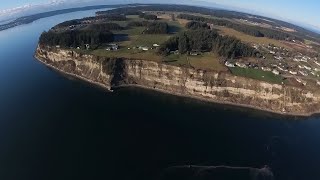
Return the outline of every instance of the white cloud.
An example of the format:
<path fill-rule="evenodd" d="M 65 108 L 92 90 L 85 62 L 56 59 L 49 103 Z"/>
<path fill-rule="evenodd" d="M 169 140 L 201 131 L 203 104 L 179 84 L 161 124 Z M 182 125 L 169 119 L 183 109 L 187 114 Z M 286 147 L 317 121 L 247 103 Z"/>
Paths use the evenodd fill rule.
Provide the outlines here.
<path fill-rule="evenodd" d="M 10 19 L 25 15 L 29 15 L 35 13 L 42 12 L 48 10 L 52 10 L 55 8 L 59 7 L 67 2 L 64 0 L 50 0 L 48 1 L 43 3 L 33 4 L 31 3 L 16 7 L 2 10 L 0 10 L 0 20 Z"/>

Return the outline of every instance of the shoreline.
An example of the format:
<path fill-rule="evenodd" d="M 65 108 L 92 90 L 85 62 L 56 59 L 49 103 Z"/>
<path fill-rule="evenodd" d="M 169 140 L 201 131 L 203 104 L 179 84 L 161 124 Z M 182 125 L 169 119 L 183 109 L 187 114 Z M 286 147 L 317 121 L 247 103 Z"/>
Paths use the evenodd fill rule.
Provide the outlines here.
<path fill-rule="evenodd" d="M 130 84 L 115 86 L 107 86 L 104 84 L 97 82 L 91 80 L 86 78 L 72 73 L 66 72 L 52 65 L 46 63 L 42 61 L 42 58 L 41 58 L 36 55 L 34 57 L 43 64 L 50 68 L 51 68 L 63 74 L 68 75 L 92 84 L 100 87 L 110 92 L 111 92 L 115 91 L 112 89 L 131 87 L 138 88 L 160 92 L 166 94 L 194 99 L 206 102 L 213 103 L 221 105 L 226 105 L 254 110 L 270 113 L 277 115 L 289 117 L 311 117 L 320 114 L 320 110 L 319 112 L 309 113 L 303 113 L 285 112 L 281 112 L 267 109 L 263 109 L 255 106 L 242 104 L 234 103 L 231 102 L 214 100 L 205 98 L 206 97 L 198 97 L 190 95 L 186 95 L 178 93 L 166 91 L 166 90 L 159 89 L 145 86 L 136 84 Z"/>

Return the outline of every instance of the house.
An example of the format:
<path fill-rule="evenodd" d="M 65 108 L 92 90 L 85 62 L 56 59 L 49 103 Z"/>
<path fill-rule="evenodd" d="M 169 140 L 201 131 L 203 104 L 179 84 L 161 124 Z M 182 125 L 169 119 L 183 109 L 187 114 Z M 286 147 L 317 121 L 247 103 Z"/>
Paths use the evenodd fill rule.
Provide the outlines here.
<path fill-rule="evenodd" d="M 293 75 L 297 75 L 297 72 L 293 71 L 290 70 L 289 73 Z"/>
<path fill-rule="evenodd" d="M 309 57 L 303 56 L 301 60 L 301 61 L 306 62 L 308 62 L 306 61 L 310 58 Z"/>
<path fill-rule="evenodd" d="M 305 65 L 304 64 L 304 68 L 308 70 L 311 70 L 311 67 L 309 67 Z"/>
<path fill-rule="evenodd" d="M 308 73 L 301 71 L 299 71 L 300 74 L 304 76 L 308 76 Z"/>
<path fill-rule="evenodd" d="M 153 44 L 153 47 L 159 47 L 161 46 L 157 44 Z"/>
<path fill-rule="evenodd" d="M 264 71 L 271 71 L 271 68 L 265 67 L 260 68 Z"/>
<path fill-rule="evenodd" d="M 197 52 L 190 52 L 191 57 L 192 56 L 196 56 L 201 55 Z"/>
<path fill-rule="evenodd" d="M 307 82 L 302 80 L 298 78 L 296 78 L 296 81 L 303 84 L 305 87 L 307 84 Z"/>
<path fill-rule="evenodd" d="M 272 71 L 273 74 L 278 75 L 281 73 L 275 69 Z"/>
<path fill-rule="evenodd" d="M 230 67 L 235 67 L 235 65 L 234 64 L 227 61 L 225 62 L 225 66 Z"/>
<path fill-rule="evenodd" d="M 90 45 L 89 44 L 85 44 L 85 47 L 87 50 L 90 49 Z"/>
<path fill-rule="evenodd" d="M 247 66 L 246 65 L 242 63 L 236 62 L 235 65 L 241 68 L 247 68 Z"/>
<path fill-rule="evenodd" d="M 139 46 L 138 48 L 139 50 L 148 51 L 149 49 L 149 47 L 143 46 Z"/>
<path fill-rule="evenodd" d="M 313 62 L 318 65 L 319 67 L 320 65 L 320 63 L 316 61 Z"/>
<path fill-rule="evenodd" d="M 117 44 L 108 44 L 106 50 L 109 51 L 114 50 L 118 50 L 119 49 L 119 45 Z"/>
<path fill-rule="evenodd" d="M 282 60 L 284 58 L 280 56 L 275 56 L 274 58 L 278 60 Z"/>
<path fill-rule="evenodd" d="M 281 71 L 286 71 L 281 67 L 277 66 L 277 68 Z"/>

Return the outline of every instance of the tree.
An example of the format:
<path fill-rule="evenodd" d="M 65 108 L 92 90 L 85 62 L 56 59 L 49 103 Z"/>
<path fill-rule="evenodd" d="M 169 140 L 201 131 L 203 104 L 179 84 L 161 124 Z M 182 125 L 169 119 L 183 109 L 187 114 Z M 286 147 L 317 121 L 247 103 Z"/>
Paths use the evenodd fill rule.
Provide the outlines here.
<path fill-rule="evenodd" d="M 179 53 L 183 54 L 187 52 L 188 50 L 188 42 L 187 37 L 185 33 L 180 33 L 178 37 L 179 41 L 178 42 L 178 47 Z"/>
<path fill-rule="evenodd" d="M 196 30 L 189 30 L 179 34 L 171 38 L 161 46 L 160 51 L 162 51 L 161 54 L 166 54 L 171 51 L 179 50 L 180 53 L 183 54 L 189 51 L 196 51 L 207 52 L 212 51 L 222 56 L 229 58 L 236 58 L 244 56 L 244 57 L 253 56 L 257 55 L 258 53 L 255 49 L 248 45 L 243 43 L 239 40 L 233 37 L 226 36 L 222 36 L 218 35 L 215 31 L 204 29 L 198 29 Z"/>

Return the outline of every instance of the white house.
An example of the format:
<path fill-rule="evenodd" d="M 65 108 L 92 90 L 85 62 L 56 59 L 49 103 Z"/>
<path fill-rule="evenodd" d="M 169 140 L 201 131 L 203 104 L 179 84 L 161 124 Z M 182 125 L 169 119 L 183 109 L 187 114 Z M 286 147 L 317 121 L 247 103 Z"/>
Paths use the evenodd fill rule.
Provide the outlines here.
<path fill-rule="evenodd" d="M 85 44 L 85 47 L 87 50 L 90 49 L 90 45 L 89 44 Z"/>
<path fill-rule="evenodd" d="M 289 73 L 293 75 L 297 75 L 297 72 L 293 71 L 290 70 Z"/>
<path fill-rule="evenodd" d="M 247 66 L 246 65 L 242 63 L 236 62 L 235 65 L 241 68 L 247 68 Z"/>
<path fill-rule="evenodd" d="M 318 65 L 319 67 L 320 65 L 320 63 L 316 61 L 313 62 Z"/>
<path fill-rule="evenodd" d="M 275 69 L 272 71 L 273 74 L 278 75 L 281 73 Z"/>
<path fill-rule="evenodd" d="M 304 68 L 308 70 L 311 70 L 311 67 L 309 67 L 305 65 L 304 64 Z"/>
<path fill-rule="evenodd" d="M 230 67 L 235 67 L 235 65 L 234 64 L 227 61 L 225 62 L 225 66 Z"/>
<path fill-rule="evenodd" d="M 264 71 L 271 71 L 271 69 L 267 67 L 262 67 L 261 69 Z"/>
<path fill-rule="evenodd" d="M 148 51 L 150 49 L 148 47 L 144 46 L 140 46 L 139 49 L 144 51 Z"/>
<path fill-rule="evenodd" d="M 301 71 L 299 71 L 300 74 L 304 76 L 308 76 L 308 73 Z"/>
<path fill-rule="evenodd" d="M 302 80 L 298 78 L 296 78 L 296 81 L 303 84 L 305 87 L 307 84 L 307 82 Z"/>
<path fill-rule="evenodd" d="M 280 56 L 275 56 L 274 58 L 278 60 L 282 60 L 284 58 Z"/>

